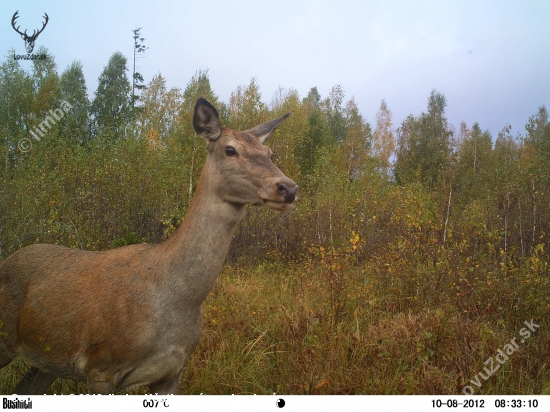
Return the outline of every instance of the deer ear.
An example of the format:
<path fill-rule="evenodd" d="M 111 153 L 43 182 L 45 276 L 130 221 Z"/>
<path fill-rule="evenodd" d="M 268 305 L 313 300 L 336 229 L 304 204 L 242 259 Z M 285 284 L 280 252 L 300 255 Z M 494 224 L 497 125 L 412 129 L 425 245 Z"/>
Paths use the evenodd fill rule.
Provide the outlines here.
<path fill-rule="evenodd" d="M 272 133 L 290 114 L 289 112 L 283 116 L 277 119 L 272 120 L 261 124 L 248 131 L 257 137 L 262 145 L 265 141 Z"/>
<path fill-rule="evenodd" d="M 214 141 L 221 135 L 221 127 L 217 110 L 206 100 L 202 98 L 199 98 L 195 106 L 194 112 L 193 125 L 195 130 L 198 135 L 204 138 L 208 141 Z"/>

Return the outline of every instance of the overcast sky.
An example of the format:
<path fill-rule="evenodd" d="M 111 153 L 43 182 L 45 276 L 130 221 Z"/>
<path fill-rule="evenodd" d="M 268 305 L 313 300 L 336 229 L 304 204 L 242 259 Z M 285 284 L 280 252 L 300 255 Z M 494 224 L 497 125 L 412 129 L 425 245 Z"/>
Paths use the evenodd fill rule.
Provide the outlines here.
<path fill-rule="evenodd" d="M 256 77 L 265 102 L 269 103 L 279 87 L 296 89 L 303 98 L 314 85 L 325 98 L 333 85 L 341 84 L 348 100 L 353 95 L 365 119 L 373 125 L 382 98 L 386 100 L 396 127 L 410 114 L 417 115 L 426 110 L 428 96 L 434 88 L 447 97 L 447 118 L 458 131 L 461 120 L 470 125 L 477 121 L 483 129 L 489 129 L 494 138 L 506 124 L 512 125 L 512 134 L 523 133 L 525 123 L 543 104 L 550 110 L 550 1 L 418 1 L 303 1 L 297 0 L 255 1 L 147 1 L 139 0 L 125 1 L 99 0 L 83 2 L 75 1 L 23 1 L 3 0 L 0 4 L 0 43 L 3 60 L 12 47 L 20 54 L 25 53 L 24 42 L 11 26 L 11 17 L 19 9 L 18 25 L 30 33 L 41 26 L 44 11 L 49 15 L 49 23 L 38 39 L 36 47 L 43 45 L 54 55 L 60 73 L 75 59 L 83 64 L 90 100 L 97 85 L 97 79 L 112 54 L 120 50 L 131 61 L 133 47 L 132 30 L 140 26 L 148 49 L 139 65 L 147 83 L 158 72 L 165 77 L 169 86 L 184 88 L 197 69 L 207 69 L 214 92 L 224 101 L 228 101 L 232 91 Z M 31 62 L 23 62 L 21 66 L 30 70 Z"/>

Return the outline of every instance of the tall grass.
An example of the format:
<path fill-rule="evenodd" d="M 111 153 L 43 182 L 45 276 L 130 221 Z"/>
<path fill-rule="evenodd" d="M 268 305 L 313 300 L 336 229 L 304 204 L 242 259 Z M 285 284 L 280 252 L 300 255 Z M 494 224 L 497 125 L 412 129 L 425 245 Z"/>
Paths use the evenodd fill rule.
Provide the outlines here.
<path fill-rule="evenodd" d="M 261 264 L 252 269 L 229 265 L 225 267 L 216 286 L 204 304 L 202 337 L 185 371 L 181 390 L 186 394 L 270 394 L 274 393 L 305 394 L 461 394 L 466 385 L 473 386 L 478 394 L 548 394 L 550 377 L 547 360 L 550 356 L 550 337 L 547 320 L 548 308 L 508 307 L 507 301 L 495 300 L 495 295 L 503 294 L 510 287 L 503 281 L 481 295 L 479 305 L 472 299 L 469 306 L 458 305 L 444 293 L 451 281 L 439 285 L 439 294 L 434 292 L 434 285 L 429 276 L 423 281 L 410 280 L 416 287 L 396 288 L 390 274 L 377 272 L 371 265 L 350 268 L 296 264 Z M 481 388 L 472 385 L 471 380 L 488 366 L 484 362 L 512 339 L 518 336 L 523 322 L 532 320 L 541 326 L 509 358 L 492 377 L 480 380 Z M 0 391 L 8 394 L 27 367 L 20 361 L 0 371 Z M 48 392 L 55 393 L 72 393 L 86 390 L 69 381 L 57 381 Z M 517 302 L 529 299 L 529 290 L 519 288 Z M 405 278 L 422 277 L 417 268 L 411 267 Z M 335 288 L 334 279 L 339 276 L 343 285 Z M 521 274 L 530 277 L 538 275 L 527 270 Z M 499 306 L 487 311 L 490 302 Z M 413 296 L 397 290 L 411 290 Z M 133 393 L 145 393 L 145 387 Z"/>

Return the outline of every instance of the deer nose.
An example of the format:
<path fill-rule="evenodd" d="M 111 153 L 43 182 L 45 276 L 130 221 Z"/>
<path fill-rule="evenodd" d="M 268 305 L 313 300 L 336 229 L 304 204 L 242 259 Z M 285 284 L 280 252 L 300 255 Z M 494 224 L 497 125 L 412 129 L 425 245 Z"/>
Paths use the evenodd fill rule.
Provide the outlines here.
<path fill-rule="evenodd" d="M 296 194 L 298 189 L 298 185 L 294 184 L 295 185 L 291 188 L 285 183 L 277 183 L 277 187 L 279 195 L 283 197 L 285 202 L 288 203 L 293 203 L 296 198 Z"/>

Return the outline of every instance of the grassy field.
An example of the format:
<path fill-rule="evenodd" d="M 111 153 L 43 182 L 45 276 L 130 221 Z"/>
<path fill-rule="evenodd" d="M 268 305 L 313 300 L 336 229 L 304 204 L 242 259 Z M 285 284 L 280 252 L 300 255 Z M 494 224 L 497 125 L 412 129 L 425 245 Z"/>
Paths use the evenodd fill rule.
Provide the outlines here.
<path fill-rule="evenodd" d="M 466 270 L 458 280 L 446 275 L 442 280 L 435 267 L 400 268 L 380 265 L 376 262 L 356 263 L 350 248 L 350 253 L 341 255 L 322 254 L 318 260 L 305 263 L 265 264 L 250 268 L 226 265 L 216 286 L 204 304 L 202 337 L 185 371 L 182 387 L 183 394 L 397 394 L 462 394 L 466 385 L 476 394 L 550 394 L 550 335 L 548 331 L 548 305 L 525 304 L 539 298 L 546 302 L 549 294 L 533 297 L 535 284 L 548 290 L 546 268 L 534 259 L 522 268 L 501 268 L 487 288 L 482 288 L 475 272 Z M 0 371 L 0 392 L 8 394 L 27 368 L 21 360 Z M 86 392 L 82 384 L 76 388 L 73 382 L 57 380 L 48 393 Z M 518 348 L 499 364 L 496 356 L 515 337 Z M 522 344 L 520 331 L 532 320 L 538 326 Z M 146 393 L 145 387 L 132 393 Z M 494 365 L 485 362 L 492 356 Z M 487 269 L 473 267 L 480 272 Z"/>

